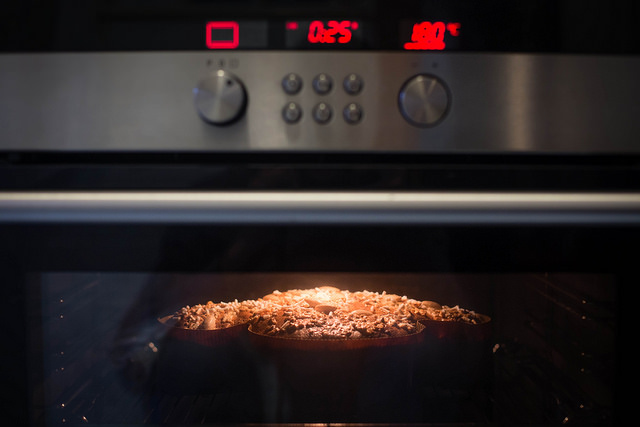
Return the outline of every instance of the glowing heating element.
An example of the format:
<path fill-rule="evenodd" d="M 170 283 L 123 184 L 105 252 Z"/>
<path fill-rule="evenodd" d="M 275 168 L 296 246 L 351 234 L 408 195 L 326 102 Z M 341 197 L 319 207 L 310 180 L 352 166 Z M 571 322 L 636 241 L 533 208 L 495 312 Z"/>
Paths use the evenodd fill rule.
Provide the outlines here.
<path fill-rule="evenodd" d="M 454 37 L 459 36 L 460 30 L 460 23 L 445 23 L 441 21 L 431 22 L 425 21 L 423 22 L 414 24 L 411 36 L 411 41 L 404 44 L 404 50 L 441 50 L 445 49 L 445 35 L 448 34 Z"/>
<path fill-rule="evenodd" d="M 234 21 L 213 21 L 206 24 L 206 44 L 208 49 L 236 49 L 239 45 L 239 24 Z"/>

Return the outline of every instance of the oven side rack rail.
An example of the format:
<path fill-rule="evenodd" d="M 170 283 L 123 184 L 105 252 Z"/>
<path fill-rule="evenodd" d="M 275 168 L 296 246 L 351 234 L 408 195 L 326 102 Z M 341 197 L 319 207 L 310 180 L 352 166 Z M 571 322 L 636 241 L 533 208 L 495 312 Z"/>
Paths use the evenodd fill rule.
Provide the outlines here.
<path fill-rule="evenodd" d="M 372 192 L 0 192 L 0 223 L 153 223 L 176 224 L 262 224 L 303 225 L 307 224 L 440 225 L 640 225 L 640 193 L 503 193 Z"/>

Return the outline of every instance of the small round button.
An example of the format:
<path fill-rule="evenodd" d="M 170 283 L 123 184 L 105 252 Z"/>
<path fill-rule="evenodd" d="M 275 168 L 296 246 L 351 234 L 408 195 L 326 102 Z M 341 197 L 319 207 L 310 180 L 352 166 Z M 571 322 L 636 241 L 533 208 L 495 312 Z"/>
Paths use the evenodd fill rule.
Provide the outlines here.
<path fill-rule="evenodd" d="M 332 110 L 329 104 L 322 102 L 314 106 L 313 112 L 313 116 L 316 121 L 321 124 L 325 124 L 331 119 L 332 115 Z"/>
<path fill-rule="evenodd" d="M 292 94 L 290 95 L 297 94 L 301 90 L 302 86 L 302 81 L 301 77 L 294 73 L 287 74 L 282 80 L 282 86 L 284 90 L 287 94 Z"/>
<path fill-rule="evenodd" d="M 398 100 L 401 113 L 408 122 L 416 126 L 425 127 L 436 125 L 443 119 L 449 109 L 449 94 L 447 89 L 443 82 L 438 78 L 432 75 L 422 74 L 414 77 L 410 79 L 404 84 L 399 93 Z"/>
<path fill-rule="evenodd" d="M 282 113 L 283 118 L 286 122 L 291 124 L 295 123 L 299 121 L 302 115 L 302 110 L 299 105 L 293 102 L 290 102 L 283 108 Z"/>
<path fill-rule="evenodd" d="M 200 81 L 194 90 L 194 102 L 197 110 L 202 119 L 209 123 L 216 125 L 225 125 L 233 122 L 240 118 L 244 114 L 247 103 L 247 95 L 243 84 L 237 77 L 223 70 L 218 70 Z"/>
<path fill-rule="evenodd" d="M 331 91 L 333 84 L 333 80 L 327 73 L 322 73 L 315 77 L 312 84 L 315 91 L 319 94 L 323 95 L 328 93 Z"/>
<path fill-rule="evenodd" d="M 356 103 L 350 103 L 344 108 L 343 112 L 343 116 L 346 122 L 351 124 L 355 124 L 359 122 L 362 118 L 362 113 L 363 115 L 362 109 L 360 105 Z"/>
<path fill-rule="evenodd" d="M 351 73 L 345 77 L 343 82 L 343 86 L 346 92 L 352 95 L 358 94 L 362 89 L 364 83 L 361 77 L 355 73 Z"/>

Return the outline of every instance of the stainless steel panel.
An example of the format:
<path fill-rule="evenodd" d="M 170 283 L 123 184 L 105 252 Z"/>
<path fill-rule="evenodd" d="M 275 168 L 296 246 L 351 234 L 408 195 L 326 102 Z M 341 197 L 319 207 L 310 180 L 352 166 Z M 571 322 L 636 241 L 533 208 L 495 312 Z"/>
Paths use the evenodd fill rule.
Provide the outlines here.
<path fill-rule="evenodd" d="M 234 224 L 285 224 L 290 225 L 313 224 L 387 224 L 391 225 L 428 224 L 511 225 L 515 224 L 628 225 L 640 225 L 640 194 L 604 193 L 573 194 L 559 193 L 403 193 L 369 192 L 320 193 L 314 192 L 143 192 L 28 192 L 0 193 L 0 223 L 87 223 L 119 223 L 124 222 L 163 223 Z"/>
<path fill-rule="evenodd" d="M 158 52 L 38 54 L 9 54 L 0 56 L 0 150 L 154 151 L 293 150 L 443 152 L 640 153 L 640 57 L 513 54 L 366 52 Z M 200 120 L 193 102 L 193 89 L 202 77 L 221 68 L 242 80 L 248 94 L 247 114 L 232 125 L 217 127 Z M 450 90 L 450 105 L 446 117 L 434 127 L 420 128 L 407 123 L 398 107 L 398 94 L 406 81 L 421 72 L 440 78 Z M 312 109 L 321 101 L 330 104 L 334 113 L 329 123 L 319 124 L 313 119 Z M 302 90 L 293 96 L 283 91 L 282 78 L 292 72 L 302 77 Z M 312 89 L 313 78 L 323 72 L 333 78 L 333 89 L 324 96 Z M 363 90 L 355 95 L 345 92 L 341 81 L 353 72 L 362 78 Z M 362 119 L 354 125 L 343 120 L 343 107 L 355 102 L 362 107 Z M 294 124 L 287 123 L 282 116 L 283 107 L 293 101 L 302 108 L 302 117 Z"/>

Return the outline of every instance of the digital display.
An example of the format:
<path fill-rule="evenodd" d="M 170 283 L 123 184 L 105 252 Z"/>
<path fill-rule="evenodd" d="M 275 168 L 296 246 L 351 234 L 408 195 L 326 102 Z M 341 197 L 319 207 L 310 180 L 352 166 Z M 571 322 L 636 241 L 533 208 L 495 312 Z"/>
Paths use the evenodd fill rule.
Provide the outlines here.
<path fill-rule="evenodd" d="M 205 27 L 205 42 L 206 48 L 215 50 L 222 49 L 260 49 L 268 47 L 268 26 L 266 22 L 252 21 L 207 21 Z"/>
<path fill-rule="evenodd" d="M 381 43 L 379 25 L 370 25 L 359 20 L 337 19 L 325 20 L 292 20 L 276 22 L 223 20 L 206 22 L 204 42 L 207 49 L 215 50 L 252 49 L 369 49 Z M 462 23 L 452 20 L 419 20 L 403 20 L 398 23 L 398 36 L 384 39 L 384 43 L 394 43 L 397 49 L 409 51 L 428 51 L 459 50 L 461 45 Z"/>
<path fill-rule="evenodd" d="M 210 50 L 217 51 L 250 50 L 328 50 L 402 51 L 409 53 L 447 52 L 564 53 L 579 53 L 640 54 L 640 45 L 637 41 L 637 1 L 603 2 L 598 0 L 528 0 L 524 1 L 502 0 L 483 1 L 453 0 L 351 1 L 324 2 L 315 0 L 225 1 L 171 1 L 171 7 L 153 6 L 157 2 L 137 0 L 121 1 L 87 0 L 82 3 L 99 3 L 100 7 L 62 8 L 67 1 L 56 2 L 61 10 L 47 15 L 33 13 L 30 21 L 24 21 L 23 8 L 14 7 L 0 15 L 7 22 L 1 27 L 9 37 L 0 37 L 0 51 L 12 52 L 41 51 L 45 52 Z M 572 11 L 585 1 L 595 6 L 579 8 L 585 19 L 577 19 Z M 83 25 L 68 25 L 72 21 Z"/>
<path fill-rule="evenodd" d="M 352 48 L 360 48 L 364 47 L 365 35 L 362 22 L 353 20 L 312 20 L 310 21 L 287 21 L 285 24 L 285 47 L 290 48 L 329 48 L 333 49 Z"/>
<path fill-rule="evenodd" d="M 358 23 L 355 21 L 340 21 L 332 20 L 327 22 L 326 24 L 322 21 L 317 20 L 310 23 L 307 38 L 310 44 L 321 43 L 332 44 L 336 43 L 341 44 L 347 44 L 353 39 L 352 32 L 358 30 Z"/>
<path fill-rule="evenodd" d="M 458 48 L 459 44 L 458 39 L 460 35 L 461 25 L 459 22 L 431 21 L 425 21 L 417 22 L 405 21 L 401 27 L 401 41 L 403 49 L 408 50 L 441 50 Z M 411 36 L 407 37 L 408 33 Z"/>

